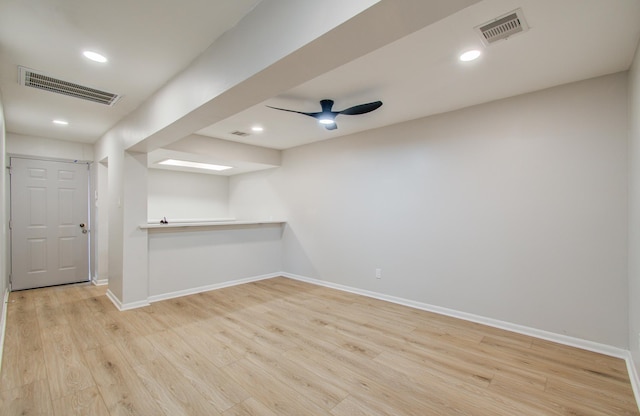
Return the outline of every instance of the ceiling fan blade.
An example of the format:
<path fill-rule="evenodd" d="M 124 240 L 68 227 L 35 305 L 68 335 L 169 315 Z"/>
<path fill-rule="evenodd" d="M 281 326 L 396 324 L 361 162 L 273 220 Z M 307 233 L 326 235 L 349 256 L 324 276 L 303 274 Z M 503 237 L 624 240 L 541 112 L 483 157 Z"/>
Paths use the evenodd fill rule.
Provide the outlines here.
<path fill-rule="evenodd" d="M 293 110 L 288 109 L 280 108 L 269 106 L 266 107 L 282 111 L 291 112 L 300 114 L 305 115 L 316 118 L 323 113 L 316 112 L 312 113 L 304 112 Z"/>
<path fill-rule="evenodd" d="M 382 106 L 382 102 L 378 101 L 354 106 L 341 111 L 333 111 L 334 100 L 324 99 L 320 101 L 322 112 L 305 112 L 269 106 L 267 106 L 268 108 L 305 115 L 315 118 L 328 130 L 334 130 L 338 128 L 335 122 L 335 117 L 342 114 L 349 115 L 355 115 L 364 114 L 373 111 Z"/>
<path fill-rule="evenodd" d="M 368 103 L 354 106 L 338 112 L 339 114 L 350 115 L 358 115 L 367 113 L 375 110 L 384 104 L 380 101 L 376 101 L 374 102 Z"/>

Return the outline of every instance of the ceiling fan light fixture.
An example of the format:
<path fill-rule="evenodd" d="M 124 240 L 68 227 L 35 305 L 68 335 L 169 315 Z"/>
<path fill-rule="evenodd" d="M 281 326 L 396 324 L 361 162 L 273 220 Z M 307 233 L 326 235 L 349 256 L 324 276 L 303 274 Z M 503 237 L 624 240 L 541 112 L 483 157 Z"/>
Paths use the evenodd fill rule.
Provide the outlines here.
<path fill-rule="evenodd" d="M 335 119 L 330 117 L 324 117 L 318 119 L 319 123 L 325 125 L 330 125 L 335 123 Z"/>

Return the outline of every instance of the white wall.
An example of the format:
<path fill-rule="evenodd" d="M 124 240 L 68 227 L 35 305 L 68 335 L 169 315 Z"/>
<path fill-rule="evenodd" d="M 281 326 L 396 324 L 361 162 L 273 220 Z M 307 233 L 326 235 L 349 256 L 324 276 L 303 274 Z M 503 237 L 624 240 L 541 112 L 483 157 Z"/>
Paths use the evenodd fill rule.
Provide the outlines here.
<path fill-rule="evenodd" d="M 95 175 L 95 190 L 94 199 L 95 213 L 94 217 L 95 221 L 92 225 L 92 229 L 94 245 L 94 253 L 95 273 L 93 276 L 94 281 L 101 283 L 107 283 L 109 277 L 108 270 L 108 254 L 109 232 L 108 222 L 109 212 L 108 207 L 109 203 L 108 194 L 108 168 L 105 162 L 93 163 Z"/>
<path fill-rule="evenodd" d="M 7 185 L 8 181 L 6 170 L 7 163 L 6 158 L 6 133 L 2 100 L 0 95 L 0 190 L 0 296 L 4 301 L 4 297 L 9 286 L 9 261 L 9 234 L 7 225 L 9 220 L 8 207 L 8 196 L 7 198 L 8 189 Z M 0 309 L 0 323 L 4 323 L 6 318 L 4 315 L 4 304 Z M 0 367 L 2 358 L 0 356 Z M 0 342 L 5 341 L 0 338 Z M 1 332 L 3 327 L 0 327 Z"/>
<path fill-rule="evenodd" d="M 144 298 L 134 299 L 127 295 L 127 279 L 147 279 L 137 273 L 141 269 L 137 263 L 129 275 L 130 258 L 143 258 L 147 254 L 138 243 L 139 230 L 133 219 L 139 217 L 139 206 L 125 200 L 126 195 L 133 195 L 135 201 L 141 195 L 147 196 L 146 182 L 135 192 L 129 192 L 128 175 L 138 171 L 133 162 L 128 173 L 125 162 L 125 152 L 149 152 L 175 141 L 312 78 L 381 47 L 479 1 L 475 0 L 451 0 L 436 8 L 418 0 L 404 2 L 368 0 L 353 1 L 348 3 L 333 0 L 329 3 L 342 6 L 338 8 L 327 7 L 327 3 L 274 0 L 264 0 L 236 26 L 224 34 L 187 68 L 171 80 L 133 112 L 103 135 L 95 145 L 95 161 L 108 159 L 109 289 L 112 297 L 130 303 L 143 302 Z M 364 38 L 355 36 L 382 19 L 387 21 L 374 36 Z M 333 48 L 330 57 L 312 65 L 306 65 L 319 51 L 328 47 Z M 297 21 L 294 17 L 303 15 L 315 16 L 307 21 Z M 284 32 L 278 22 L 286 22 L 289 30 Z M 138 282 L 132 282 L 132 291 L 138 294 Z M 351 40 L 335 44 L 338 38 Z M 417 9 L 432 13 L 414 13 Z M 130 238 L 133 246 L 125 247 Z"/>
<path fill-rule="evenodd" d="M 628 109 L 629 125 L 629 243 L 629 258 L 629 345 L 636 367 L 640 371 L 640 347 L 639 343 L 640 333 L 640 44 L 629 72 L 629 105 Z"/>
<path fill-rule="evenodd" d="M 156 299 L 199 288 L 211 287 L 233 281 L 276 273 L 282 271 L 282 226 L 278 225 L 205 227 L 187 230 L 183 229 L 149 230 L 148 235 L 149 257 L 149 296 Z M 158 219 L 166 216 L 169 222 L 179 219 L 188 220 L 226 218 L 232 216 L 229 211 L 229 177 L 223 176 L 154 169 L 148 169 L 148 210 L 150 219 Z"/>
<path fill-rule="evenodd" d="M 182 291 L 189 291 L 197 288 L 208 287 L 233 281 L 276 273 L 282 271 L 282 225 L 266 225 L 206 227 L 186 231 L 181 229 L 149 230 L 149 296 L 164 296 Z"/>
<path fill-rule="evenodd" d="M 17 155 L 52 159 L 75 160 L 89 162 L 93 161 L 93 145 L 84 143 L 73 142 L 44 138 L 17 134 L 13 133 L 7 133 L 6 152 L 11 155 Z"/>
<path fill-rule="evenodd" d="M 125 152 L 122 167 L 123 177 L 127 179 L 122 183 L 122 226 L 123 234 L 127 237 L 122 239 L 122 266 L 121 270 L 122 276 L 122 296 L 117 298 L 123 305 L 146 304 L 149 292 L 148 267 L 148 237 L 146 229 L 141 229 L 139 225 L 147 223 L 147 186 L 148 182 L 147 155 L 143 153 Z M 109 250 L 110 258 L 113 252 L 110 245 Z M 110 274 L 113 270 L 110 262 L 109 266 Z M 112 280 L 110 275 L 110 291 Z M 111 215 L 108 220 L 111 224 Z"/>
<path fill-rule="evenodd" d="M 285 151 L 281 168 L 274 172 L 248 174 L 230 178 L 230 207 L 236 216 L 285 215 L 289 222 L 284 234 L 284 271 L 615 346 L 627 348 L 627 245 L 626 74 L 617 74 L 555 88 Z M 374 268 L 382 268 L 382 280 L 374 279 Z"/>
<path fill-rule="evenodd" d="M 229 217 L 228 202 L 228 177 L 216 175 L 191 173 L 158 169 L 149 169 L 148 176 L 148 218 L 156 220 L 166 217 L 168 221 L 179 219 L 212 219 Z"/>
<path fill-rule="evenodd" d="M 123 259 L 123 239 L 125 234 L 123 228 L 123 204 L 124 170 L 124 150 L 121 137 L 109 131 L 94 144 L 94 160 L 98 161 L 107 167 L 106 172 L 107 176 L 106 180 L 98 181 L 98 187 L 99 205 L 103 211 L 96 226 L 100 232 L 108 227 L 107 241 L 99 237 L 97 244 L 97 264 L 105 264 L 106 255 L 106 267 L 108 271 L 109 291 L 122 302 L 123 296 L 123 279 L 122 275 Z M 146 186 L 137 191 L 147 195 Z M 105 217 L 106 210 L 106 222 Z"/>

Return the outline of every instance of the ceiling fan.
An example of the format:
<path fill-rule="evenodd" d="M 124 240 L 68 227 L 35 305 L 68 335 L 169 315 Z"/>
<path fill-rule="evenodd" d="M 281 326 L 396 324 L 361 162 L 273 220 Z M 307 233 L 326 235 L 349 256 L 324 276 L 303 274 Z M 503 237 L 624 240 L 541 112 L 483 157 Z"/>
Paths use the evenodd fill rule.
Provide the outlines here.
<path fill-rule="evenodd" d="M 329 99 L 324 99 L 320 101 L 322 111 L 318 112 L 304 112 L 293 110 L 268 106 L 267 107 L 278 110 L 296 113 L 306 115 L 317 119 L 328 130 L 333 130 L 337 129 L 335 118 L 339 115 L 358 115 L 367 113 L 377 109 L 384 103 L 377 101 L 358 105 L 339 111 L 332 111 L 334 101 Z"/>

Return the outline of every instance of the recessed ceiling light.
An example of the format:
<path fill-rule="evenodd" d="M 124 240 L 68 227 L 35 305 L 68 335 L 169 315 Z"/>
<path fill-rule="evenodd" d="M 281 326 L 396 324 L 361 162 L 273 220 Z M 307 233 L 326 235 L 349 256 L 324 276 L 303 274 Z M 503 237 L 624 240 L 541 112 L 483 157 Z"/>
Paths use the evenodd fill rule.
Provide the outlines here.
<path fill-rule="evenodd" d="M 54 124 L 61 125 L 66 125 L 70 124 L 68 122 L 64 120 L 57 119 L 52 121 Z"/>
<path fill-rule="evenodd" d="M 263 127 L 259 126 L 255 126 L 251 128 L 252 131 L 257 132 L 261 132 L 265 129 Z"/>
<path fill-rule="evenodd" d="M 221 171 L 233 168 L 229 166 L 211 164 L 205 163 L 195 162 L 171 159 L 167 159 L 157 163 L 159 164 L 171 166 L 186 167 L 200 169 L 210 170 L 217 171 Z"/>
<path fill-rule="evenodd" d="M 474 60 L 478 58 L 481 54 L 481 50 L 470 50 L 461 54 L 459 58 L 460 60 L 465 62 Z"/>
<path fill-rule="evenodd" d="M 96 62 L 102 63 L 106 63 L 108 59 L 104 56 L 96 52 L 92 51 L 84 51 L 83 54 L 86 58 Z"/>

